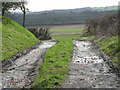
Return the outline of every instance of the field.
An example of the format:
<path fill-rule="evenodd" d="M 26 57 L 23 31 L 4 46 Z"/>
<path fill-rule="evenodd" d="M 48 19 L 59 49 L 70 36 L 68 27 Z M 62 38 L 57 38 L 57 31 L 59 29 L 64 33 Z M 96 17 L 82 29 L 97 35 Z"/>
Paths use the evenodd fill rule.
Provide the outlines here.
<path fill-rule="evenodd" d="M 33 87 L 36 88 L 53 88 L 60 87 L 63 83 L 64 79 L 65 81 L 66 76 L 68 73 L 68 68 L 70 60 L 71 60 L 73 47 L 73 40 L 71 39 L 75 39 L 79 38 L 82 31 L 84 27 L 82 26 L 78 26 L 80 27 L 64 27 L 54 28 L 52 29 L 51 27 L 51 31 L 57 34 L 57 35 L 52 34 L 53 40 L 58 41 L 60 42 L 56 44 L 56 45 L 49 49 L 45 55 L 44 62 L 41 67 L 40 69 L 40 73 L 36 79 L 35 77 L 35 80 L 33 84 Z M 64 32 L 68 34 L 67 35 L 65 34 L 64 33 Z M 70 30 L 71 32 L 71 33 L 69 32 Z M 74 35 L 73 33 L 74 31 Z M 78 33 L 79 31 L 79 35 Z M 64 34 L 61 34 L 62 33 Z"/>
<path fill-rule="evenodd" d="M 63 38 L 74 39 L 80 37 L 81 34 L 84 29 L 84 25 L 80 25 L 74 26 L 75 25 L 71 26 L 65 26 L 61 27 L 63 26 L 59 27 L 54 27 L 50 29 L 51 34 L 53 38 L 54 39 L 58 39 L 56 38 L 60 39 L 58 38 L 65 39 Z"/>

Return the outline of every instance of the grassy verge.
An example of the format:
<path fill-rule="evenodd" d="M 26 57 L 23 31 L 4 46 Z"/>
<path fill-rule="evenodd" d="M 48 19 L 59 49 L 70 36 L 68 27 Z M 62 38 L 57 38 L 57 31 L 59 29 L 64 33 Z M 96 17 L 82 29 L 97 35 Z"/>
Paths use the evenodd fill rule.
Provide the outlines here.
<path fill-rule="evenodd" d="M 20 52 L 32 46 L 38 42 L 39 40 L 30 32 L 24 28 L 20 25 L 13 21 L 13 20 L 6 18 L 3 17 L 3 19 L 1 23 L 0 21 L 0 26 L 2 26 L 2 60 L 0 60 L 1 61 L 5 59 L 7 59 L 19 52 Z"/>
<path fill-rule="evenodd" d="M 120 69 L 120 58 L 119 60 L 120 56 L 120 44 L 118 40 L 118 36 L 110 36 L 112 37 L 108 37 L 96 39 L 94 41 L 100 48 L 101 50 L 109 56 L 110 56 L 110 57 L 112 61 L 113 62 L 117 64 L 118 66 L 119 71 Z"/>
<path fill-rule="evenodd" d="M 36 79 L 35 77 L 35 80 L 33 84 L 33 87 L 36 88 L 55 88 L 60 87 L 63 83 L 65 79 L 67 76 L 69 68 L 68 68 L 70 60 L 71 60 L 72 53 L 73 47 L 73 43 L 72 39 L 76 39 L 81 35 L 74 35 L 71 33 L 70 33 L 66 35 L 61 35 L 59 32 L 58 34 L 60 35 L 52 35 L 52 36 L 55 41 L 59 41 L 60 42 L 56 44 L 56 45 L 49 49 L 45 55 L 44 61 L 40 69 L 40 73 Z M 67 31 L 65 31 L 66 29 L 68 32 L 68 28 L 60 28 L 62 29 L 57 29 L 63 33 Z M 54 31 L 58 31 L 55 29 L 51 30 Z M 82 29 L 79 29 L 80 33 Z M 73 32 L 77 34 L 79 32 Z M 75 29 L 73 28 L 72 28 L 73 30 Z"/>

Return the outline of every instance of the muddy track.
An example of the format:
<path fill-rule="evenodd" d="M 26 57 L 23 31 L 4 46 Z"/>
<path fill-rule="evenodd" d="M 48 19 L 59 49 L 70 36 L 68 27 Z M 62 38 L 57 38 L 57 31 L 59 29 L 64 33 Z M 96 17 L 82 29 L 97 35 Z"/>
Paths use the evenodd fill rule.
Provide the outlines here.
<path fill-rule="evenodd" d="M 67 80 L 66 80 L 64 85 L 61 87 L 66 88 L 116 88 L 118 90 L 120 89 L 120 82 L 119 84 L 120 80 L 118 76 L 114 73 L 112 71 L 108 64 L 107 64 L 101 56 L 99 51 L 95 48 L 93 47 L 91 42 L 87 41 L 81 41 L 75 40 L 73 41 L 74 45 L 73 56 L 69 66 L 70 70 L 69 68 L 69 74 Z"/>
<path fill-rule="evenodd" d="M 2 67 L 2 77 L 1 76 L 0 79 L 2 78 L 2 86 L 4 88 L 30 88 L 33 82 L 33 78 L 39 73 L 39 66 L 43 61 L 44 55 L 47 50 L 51 47 L 56 44 L 56 42 L 48 41 L 44 41 L 37 47 L 39 48 L 34 49 L 25 55 L 22 56 L 16 60 L 15 59 L 12 63 L 12 65 L 6 65 L 6 67 Z"/>

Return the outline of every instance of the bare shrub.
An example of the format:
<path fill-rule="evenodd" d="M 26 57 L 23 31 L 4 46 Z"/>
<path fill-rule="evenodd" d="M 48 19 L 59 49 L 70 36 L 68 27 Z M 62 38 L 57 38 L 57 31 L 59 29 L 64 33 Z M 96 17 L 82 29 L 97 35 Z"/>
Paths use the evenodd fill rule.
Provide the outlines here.
<path fill-rule="evenodd" d="M 39 28 L 35 29 L 37 28 L 33 28 L 28 30 L 33 33 L 38 39 L 43 40 L 47 40 L 52 39 L 50 35 L 52 33 L 50 33 L 48 28 Z"/>
<path fill-rule="evenodd" d="M 114 14 L 106 15 L 100 18 L 94 19 L 90 19 L 86 21 L 86 25 L 84 26 L 86 26 L 86 30 L 84 31 L 85 33 L 84 34 L 88 33 L 86 34 L 91 35 L 91 34 L 94 35 L 117 35 L 118 33 L 118 14 L 116 13 Z"/>

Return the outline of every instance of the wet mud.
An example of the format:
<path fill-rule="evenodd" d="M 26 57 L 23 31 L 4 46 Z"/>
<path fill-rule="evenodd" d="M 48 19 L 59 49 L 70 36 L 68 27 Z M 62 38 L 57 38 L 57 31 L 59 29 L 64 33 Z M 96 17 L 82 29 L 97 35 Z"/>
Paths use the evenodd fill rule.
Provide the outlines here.
<path fill-rule="evenodd" d="M 2 88 L 30 88 L 33 82 L 33 78 L 39 73 L 39 67 L 40 65 L 43 61 L 44 55 L 47 50 L 51 47 L 56 44 L 56 42 L 48 41 L 42 41 L 41 44 L 39 44 L 38 48 L 32 50 L 28 53 L 13 61 L 11 65 L 11 62 L 9 66 L 9 64 L 3 67 L 2 68 L 2 77 L 1 76 L 0 79 L 2 78 L 2 84 Z"/>

